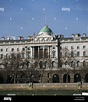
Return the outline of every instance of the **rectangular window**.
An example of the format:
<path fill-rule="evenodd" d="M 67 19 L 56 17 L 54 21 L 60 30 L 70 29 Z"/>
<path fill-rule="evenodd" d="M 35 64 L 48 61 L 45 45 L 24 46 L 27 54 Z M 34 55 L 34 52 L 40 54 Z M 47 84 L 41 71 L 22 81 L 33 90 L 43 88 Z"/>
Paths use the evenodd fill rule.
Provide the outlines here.
<path fill-rule="evenodd" d="M 6 53 L 8 50 L 8 48 L 6 48 Z"/>
<path fill-rule="evenodd" d="M 85 58 L 86 55 L 86 51 L 83 51 L 83 55 Z"/>
<path fill-rule="evenodd" d="M 17 48 L 17 51 L 19 51 L 19 48 Z"/>
<path fill-rule="evenodd" d="M 79 46 L 77 46 L 77 49 L 79 49 Z"/>
<path fill-rule="evenodd" d="M 1 53 L 3 50 L 4 49 L 1 49 Z"/>
<path fill-rule="evenodd" d="M 72 50 L 71 54 L 71 57 L 74 57 L 74 52 Z"/>
<path fill-rule="evenodd" d="M 14 51 L 14 48 L 12 48 L 11 51 Z"/>
<path fill-rule="evenodd" d="M 67 45 L 66 47 L 65 45 L 65 49 L 68 49 Z"/>
<path fill-rule="evenodd" d="M 78 50 L 77 55 L 78 58 L 80 56 L 80 52 Z"/>
<path fill-rule="evenodd" d="M 73 45 L 72 47 L 71 45 L 71 49 L 74 49 Z"/>
<path fill-rule="evenodd" d="M 3 54 L 1 54 L 0 58 L 2 59 L 3 58 Z"/>
<path fill-rule="evenodd" d="M 84 45 L 83 48 L 84 49 L 87 47 Z"/>

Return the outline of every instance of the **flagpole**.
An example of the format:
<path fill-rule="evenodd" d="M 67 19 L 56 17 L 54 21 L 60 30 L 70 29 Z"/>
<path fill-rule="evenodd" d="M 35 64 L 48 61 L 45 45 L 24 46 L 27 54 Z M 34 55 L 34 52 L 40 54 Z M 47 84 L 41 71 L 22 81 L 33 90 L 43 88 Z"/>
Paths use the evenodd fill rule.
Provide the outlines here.
<path fill-rule="evenodd" d="M 44 7 L 43 10 L 45 13 L 44 17 L 45 15 L 45 19 L 44 22 L 46 26 L 46 18 L 47 20 L 46 13 L 46 9 Z"/>

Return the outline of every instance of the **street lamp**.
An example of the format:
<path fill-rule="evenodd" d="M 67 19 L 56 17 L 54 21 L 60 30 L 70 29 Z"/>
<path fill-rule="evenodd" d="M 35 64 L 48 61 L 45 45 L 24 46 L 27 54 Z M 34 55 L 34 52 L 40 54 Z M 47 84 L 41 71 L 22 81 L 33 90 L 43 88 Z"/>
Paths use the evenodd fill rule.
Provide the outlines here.
<path fill-rule="evenodd" d="M 33 88 L 34 76 L 33 74 L 31 77 L 32 84 L 32 88 Z"/>

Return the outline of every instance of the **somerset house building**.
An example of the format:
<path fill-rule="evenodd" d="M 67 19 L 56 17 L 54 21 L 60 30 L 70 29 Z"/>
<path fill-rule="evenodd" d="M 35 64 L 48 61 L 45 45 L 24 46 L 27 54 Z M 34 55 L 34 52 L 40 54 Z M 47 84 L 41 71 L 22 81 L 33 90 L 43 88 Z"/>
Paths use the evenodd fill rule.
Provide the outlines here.
<path fill-rule="evenodd" d="M 8 39 L 4 37 L 3 36 L 0 40 L 0 83 L 19 83 L 32 82 L 30 81 L 41 83 L 63 83 L 70 82 L 68 83 L 80 82 L 80 81 L 84 82 L 88 82 L 88 38 L 86 34 L 84 32 L 82 35 L 78 34 L 72 34 L 71 37 L 67 38 L 63 37 L 65 36 L 61 34 L 59 35 L 55 35 L 53 31 L 47 26 L 44 26 L 37 35 L 29 36 L 26 38 L 21 37 L 23 36 L 18 36 L 18 39 L 13 39 L 12 37 L 8 37 Z"/>

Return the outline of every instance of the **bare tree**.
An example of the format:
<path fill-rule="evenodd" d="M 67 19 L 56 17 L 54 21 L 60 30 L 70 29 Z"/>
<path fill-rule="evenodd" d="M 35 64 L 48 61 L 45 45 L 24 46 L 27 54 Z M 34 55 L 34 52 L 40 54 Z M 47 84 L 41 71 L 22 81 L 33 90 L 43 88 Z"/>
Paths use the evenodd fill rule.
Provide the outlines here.
<path fill-rule="evenodd" d="M 20 64 L 24 61 L 21 59 L 21 56 L 20 53 L 18 53 L 16 54 L 16 53 L 13 53 L 8 58 L 4 58 L 2 62 L 5 68 L 4 70 L 6 70 L 7 73 L 9 72 L 12 74 L 12 77 L 11 78 L 13 78 L 13 82 L 16 83 L 16 76 L 17 76 L 17 72 L 19 69 Z M 11 80 L 12 80 L 12 79 Z"/>

